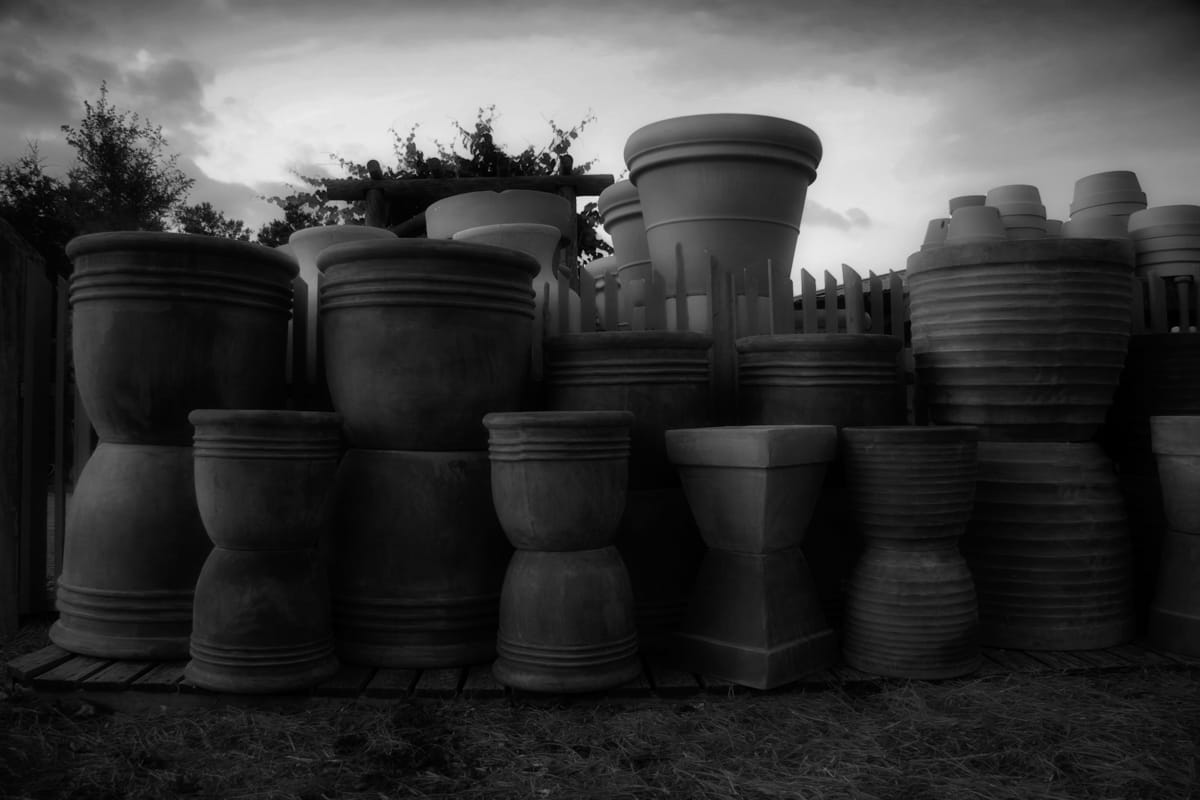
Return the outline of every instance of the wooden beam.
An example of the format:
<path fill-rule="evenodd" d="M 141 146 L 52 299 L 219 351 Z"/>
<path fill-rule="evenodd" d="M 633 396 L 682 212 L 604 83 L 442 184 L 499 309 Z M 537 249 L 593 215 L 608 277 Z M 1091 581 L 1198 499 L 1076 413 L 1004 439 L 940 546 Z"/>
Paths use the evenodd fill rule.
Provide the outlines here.
<path fill-rule="evenodd" d="M 379 190 L 386 199 L 426 205 L 449 196 L 472 191 L 501 191 L 509 189 L 529 189 L 560 193 L 565 189 L 572 190 L 578 196 L 597 196 L 606 188 L 614 183 L 614 176 L 610 174 L 589 175 L 481 177 L 446 179 L 335 179 L 324 182 L 329 200 L 354 201 L 366 199 L 369 191 Z"/>

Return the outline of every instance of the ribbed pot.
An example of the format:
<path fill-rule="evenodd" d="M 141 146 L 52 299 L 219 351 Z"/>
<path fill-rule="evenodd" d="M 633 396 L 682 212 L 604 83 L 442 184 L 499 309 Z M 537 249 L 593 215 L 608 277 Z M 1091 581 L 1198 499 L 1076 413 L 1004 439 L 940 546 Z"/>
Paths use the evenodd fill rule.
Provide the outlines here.
<path fill-rule="evenodd" d="M 862 670 L 887 676 L 926 679 L 947 678 L 970 673 L 979 667 L 978 604 L 972 576 L 957 546 L 971 514 L 977 468 L 977 429 L 956 427 L 844 428 L 840 436 L 855 517 L 867 545 L 851 576 L 844 615 L 843 651 L 848 664 Z"/>
<path fill-rule="evenodd" d="M 436 668 L 488 662 L 494 657 L 500 590 L 511 549 L 493 509 L 490 465 L 487 452 L 415 452 L 352 449 L 346 452 L 338 472 L 334 497 L 334 537 L 330 549 L 335 634 L 339 658 L 356 664 L 405 668 Z"/>
<path fill-rule="evenodd" d="M 1132 283 L 1130 277 L 1132 253 L 1128 242 L 1082 239 L 1046 239 L 989 244 L 966 244 L 915 253 L 908 260 L 912 344 L 918 378 L 925 389 L 930 419 L 935 424 L 976 425 L 986 441 L 1087 441 L 1095 436 L 1111 403 L 1125 357 L 1131 322 Z"/>
<path fill-rule="evenodd" d="M 279 408 L 284 402 L 288 322 L 292 300 L 292 281 L 298 270 L 295 260 L 271 248 L 209 236 L 146 232 L 118 232 L 85 235 L 71 240 L 65 249 L 74 266 L 69 295 L 72 308 L 75 375 L 87 414 L 102 441 L 189 446 L 193 432 L 186 415 L 194 408 Z"/>
<path fill-rule="evenodd" d="M 873 426 L 901 424 L 904 417 L 903 396 L 899 386 L 896 359 L 902 343 L 895 337 L 872 334 L 793 334 L 753 336 L 737 339 L 738 363 L 738 410 L 742 424 L 807 424 Z"/>
<path fill-rule="evenodd" d="M 532 278 L 538 271 L 537 261 L 525 254 L 494 247 L 449 241 L 396 239 L 335 245 L 321 252 L 318 264 L 326 271 L 320 300 L 328 381 L 335 409 L 344 416 L 346 435 L 353 447 L 394 450 L 485 450 L 488 436 L 480 421 L 487 412 L 519 409 L 530 375 L 531 324 L 534 312 Z"/>
<path fill-rule="evenodd" d="M 1200 474 L 1200 415 L 1194 416 L 1155 416 L 1150 418 L 1152 446 L 1156 456 L 1167 525 L 1169 529 L 1182 533 L 1200 535 Z"/>
<path fill-rule="evenodd" d="M 1130 536 L 1123 498 L 1113 467 L 1097 444 L 981 442 L 974 509 L 961 547 L 976 581 L 980 611 L 980 641 L 985 646 L 1038 650 L 1098 649 L 1127 642 L 1134 636 L 1133 569 Z"/>
<path fill-rule="evenodd" d="M 501 524 L 513 545 L 519 549 L 553 551 L 592 549 L 612 545 L 624 510 L 628 481 L 628 464 L 633 414 L 627 411 L 543 411 L 489 414 L 483 419 L 489 433 L 493 501 Z"/>
<path fill-rule="evenodd" d="M 85 463 L 68 506 L 62 571 L 58 580 L 56 605 L 60 616 L 50 630 L 51 641 L 69 651 L 105 658 L 132 659 L 187 659 L 192 620 L 194 586 L 211 547 L 195 501 L 192 447 L 101 442 Z"/>
<path fill-rule="evenodd" d="M 667 297 L 676 297 L 677 244 L 684 266 L 687 295 L 703 294 L 712 256 L 724 270 L 754 269 L 765 280 L 768 259 L 777 275 L 789 275 L 808 187 L 815 178 L 822 151 L 820 140 L 810 128 L 789 120 L 749 114 L 706 114 L 661 120 L 636 130 L 625 143 L 624 158 L 639 196 L 650 255 L 655 271 L 666 280 Z M 689 320 L 693 330 L 709 331 L 711 321 L 699 313 Z"/>
<path fill-rule="evenodd" d="M 678 475 L 667 457 L 664 431 L 670 428 L 704 427 L 712 422 L 710 363 L 711 337 L 693 332 L 646 331 L 642 332 L 603 332 L 555 337 L 545 343 L 547 409 L 569 411 L 597 410 L 626 410 L 633 413 L 629 481 L 631 490 L 678 486 Z"/>
<path fill-rule="evenodd" d="M 613 248 L 618 267 L 650 259 L 644 220 L 637 189 L 631 181 L 626 180 L 616 182 L 604 190 L 597 199 L 597 209 L 605 229 L 612 239 Z"/>

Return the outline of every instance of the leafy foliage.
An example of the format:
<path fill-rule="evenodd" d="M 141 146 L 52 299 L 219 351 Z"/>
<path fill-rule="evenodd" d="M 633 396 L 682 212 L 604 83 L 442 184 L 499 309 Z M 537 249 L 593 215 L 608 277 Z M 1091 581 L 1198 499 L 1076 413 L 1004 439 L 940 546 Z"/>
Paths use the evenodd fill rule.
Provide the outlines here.
<path fill-rule="evenodd" d="M 71 267 L 63 249 L 67 241 L 77 233 L 71 217 L 71 193 L 66 183 L 46 173 L 36 143 L 30 143 L 27 153 L 14 162 L 0 166 L 0 214 L 39 251 L 51 272 L 66 274 Z"/>
<path fill-rule="evenodd" d="M 182 205 L 174 211 L 175 226 L 180 232 L 203 235 L 208 235 L 250 242 L 251 230 L 240 220 L 227 218 L 224 213 L 218 210 L 207 201 L 193 205 Z"/>

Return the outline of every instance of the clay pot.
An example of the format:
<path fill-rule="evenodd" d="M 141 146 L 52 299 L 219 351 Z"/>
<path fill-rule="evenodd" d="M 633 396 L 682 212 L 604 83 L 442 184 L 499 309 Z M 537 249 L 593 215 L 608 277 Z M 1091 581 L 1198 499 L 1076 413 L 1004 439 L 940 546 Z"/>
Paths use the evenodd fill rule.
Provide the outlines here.
<path fill-rule="evenodd" d="M 748 114 L 707 114 L 664 119 L 636 130 L 625 143 L 624 157 L 640 200 L 651 260 L 656 273 L 666 281 L 666 296 L 682 303 L 676 281 L 677 249 L 683 264 L 687 295 L 700 296 L 707 287 L 711 256 L 723 271 L 753 269 L 761 286 L 766 286 L 768 260 L 777 279 L 790 275 L 807 189 L 815 178 L 822 151 L 820 140 L 810 128 L 788 120 Z M 707 306 L 688 316 L 691 329 L 706 333 L 712 328 Z"/>
<path fill-rule="evenodd" d="M 534 303 L 530 283 L 539 265 L 526 254 L 494 247 L 457 242 L 400 239 L 337 245 L 325 250 L 318 259 L 326 271 L 320 302 L 329 385 L 335 408 L 344 416 L 346 436 L 354 447 L 399 450 L 478 450 L 486 447 L 487 433 L 480 421 L 488 411 L 519 409 L 529 378 Z"/>
<path fill-rule="evenodd" d="M 650 260 L 650 256 L 638 190 L 630 180 L 623 180 L 615 183 L 602 191 L 597 200 L 597 209 L 605 229 L 612 239 L 614 254 L 618 266 Z"/>
<path fill-rule="evenodd" d="M 1118 215 L 1104 215 L 1091 217 L 1073 217 L 1062 225 L 1062 238 L 1105 238 L 1123 240 L 1129 240 L 1127 217 Z"/>
<path fill-rule="evenodd" d="M 194 452 L 196 497 L 202 520 L 215 547 L 203 566 L 196 585 L 190 655 L 184 676 L 195 685 L 215 691 L 246 693 L 288 692 L 310 687 L 331 676 L 338 668 L 333 646 L 327 570 L 316 548 L 330 521 L 329 496 L 341 449 L 341 419 L 335 414 L 295 411 L 197 410 L 188 417 L 196 428 Z"/>
<path fill-rule="evenodd" d="M 951 198 L 948 202 L 948 213 L 952 215 L 959 208 L 967 206 L 984 206 L 987 200 L 986 195 L 964 195 Z"/>
<path fill-rule="evenodd" d="M 456 194 L 433 203 L 425 211 L 427 236 L 431 239 L 445 239 L 453 237 L 457 232 L 480 226 L 517 223 L 532 223 L 549 225 L 558 229 L 563 239 L 573 241 L 575 237 L 575 211 L 568 199 L 553 193 L 534 190 L 514 189 L 500 192 L 480 191 Z"/>
<path fill-rule="evenodd" d="M 846 603 L 843 651 L 848 664 L 865 671 L 888 676 L 922 679 L 950 678 L 974 672 L 981 662 L 978 639 L 978 604 L 972 576 L 957 547 L 971 514 L 977 468 L 977 430 L 969 427 L 844 428 L 840 436 L 856 522 L 867 545 L 852 574 Z"/>
<path fill-rule="evenodd" d="M 1156 457 L 1168 528 L 1181 533 L 1200 535 L 1200 494 L 1195 491 L 1200 482 L 1200 416 L 1154 416 L 1149 419 L 1152 447 Z"/>
<path fill-rule="evenodd" d="M 1200 236 L 1200 206 L 1192 205 L 1166 205 L 1143 209 L 1129 216 L 1129 233 L 1131 238 L 1138 240 L 1163 236 Z"/>
<path fill-rule="evenodd" d="M 950 220 L 949 218 L 934 219 L 929 221 L 921 249 L 925 250 L 939 247 L 944 244 Z"/>
<path fill-rule="evenodd" d="M 679 637 L 679 664 L 686 669 L 761 689 L 783 685 L 831 664 L 837 651 L 800 546 L 818 497 L 827 467 L 836 454 L 837 434 L 834 426 L 748 426 L 669 430 L 666 435 L 669 456 L 678 467 L 685 494 L 709 551 L 701 566 Z"/>
<path fill-rule="evenodd" d="M 980 442 L 975 502 L 962 549 L 975 580 L 979 600 L 981 645 L 993 647 L 1036 650 L 1085 650 L 1116 646 L 1130 641 L 1136 632 L 1131 541 L 1124 501 L 1112 464 L 1096 444 Z"/>
<path fill-rule="evenodd" d="M 1115 215 L 1124 217 L 1146 208 L 1146 197 L 1134 173 L 1129 171 L 1109 171 L 1086 176 L 1076 181 L 1073 199 L 1069 209 L 1072 219 L 1089 219 Z"/>
<path fill-rule="evenodd" d="M 738 416 L 742 424 L 770 424 L 889 425 L 902 423 L 905 412 L 895 362 L 902 343 L 895 337 L 873 334 L 793 334 L 745 337 L 737 340 L 738 362 Z"/>
<path fill-rule="evenodd" d="M 1063 234 L 1063 221 L 1056 219 L 1046 219 L 1045 237 L 1061 237 Z"/>
<path fill-rule="evenodd" d="M 911 255 L 907 263 L 913 350 L 918 379 L 925 389 L 930 420 L 936 424 L 978 425 L 983 439 L 1017 441 L 1087 441 L 1094 437 L 1104 419 L 1119 378 L 1129 337 L 1132 290 L 1130 277 L 1131 251 L 1128 243 L 1106 240 L 1065 239 L 951 246 Z"/>
<path fill-rule="evenodd" d="M 492 505 L 491 470 L 487 452 L 416 452 L 351 449 L 344 454 L 335 485 L 331 576 L 335 633 L 339 658 L 351 663 L 401 668 L 436 668 L 484 663 L 494 658 L 500 593 L 505 567 L 511 552 Z"/>
<path fill-rule="evenodd" d="M 952 214 L 944 244 L 948 245 L 975 242 L 1002 241 L 1008 238 L 998 210 L 991 206 L 977 206 L 969 205 L 957 208 Z"/>
<path fill-rule="evenodd" d="M 193 408 L 280 408 L 284 403 L 288 321 L 296 262 L 271 248 L 208 236 L 168 233 L 120 232 L 91 234 L 73 239 L 65 249 L 74 266 L 70 287 L 75 374 L 87 415 L 102 441 L 189 446 L 193 432 L 186 417 Z"/>

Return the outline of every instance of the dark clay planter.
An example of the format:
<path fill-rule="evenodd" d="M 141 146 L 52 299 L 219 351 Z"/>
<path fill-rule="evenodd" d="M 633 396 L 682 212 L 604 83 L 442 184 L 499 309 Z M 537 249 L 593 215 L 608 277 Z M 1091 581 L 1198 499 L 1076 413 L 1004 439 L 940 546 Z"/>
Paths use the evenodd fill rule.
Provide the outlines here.
<path fill-rule="evenodd" d="M 534 312 L 532 281 L 539 268 L 533 257 L 501 248 L 450 241 L 394 239 L 332 245 L 320 254 L 317 265 L 324 271 L 320 302 L 326 372 L 334 408 L 344 416 L 347 436 L 353 447 L 366 449 L 447 451 L 487 449 L 487 432 L 479 421 L 487 412 L 519 409 L 530 377 L 531 322 Z"/>
<path fill-rule="evenodd" d="M 874 674 L 917 679 L 940 679 L 965 675 L 977 669 L 981 660 L 978 637 L 978 604 L 972 576 L 957 546 L 971 515 L 977 469 L 977 430 L 969 427 L 890 427 L 882 428 L 845 428 L 841 433 L 842 450 L 855 518 L 867 545 L 851 577 L 844 618 L 843 653 L 848 665 Z"/>
<path fill-rule="evenodd" d="M 187 680 L 209 690 L 238 693 L 288 692 L 310 687 L 334 674 L 339 666 L 334 655 L 327 570 L 316 549 L 330 519 L 330 493 L 341 450 L 341 419 L 337 414 L 299 411 L 197 410 L 188 417 L 194 426 L 195 491 L 201 517 L 215 546 L 197 580 Z"/>
<path fill-rule="evenodd" d="M 547 412 L 488 414 L 483 420 L 489 431 L 493 500 L 504 531 L 517 550 L 508 566 L 503 586 L 494 675 L 503 684 L 532 691 L 569 692 L 598 691 L 627 683 L 640 673 L 632 587 L 625 565 L 613 544 L 625 509 L 632 414 L 626 411 Z"/>

